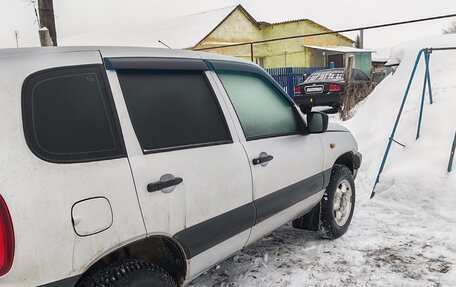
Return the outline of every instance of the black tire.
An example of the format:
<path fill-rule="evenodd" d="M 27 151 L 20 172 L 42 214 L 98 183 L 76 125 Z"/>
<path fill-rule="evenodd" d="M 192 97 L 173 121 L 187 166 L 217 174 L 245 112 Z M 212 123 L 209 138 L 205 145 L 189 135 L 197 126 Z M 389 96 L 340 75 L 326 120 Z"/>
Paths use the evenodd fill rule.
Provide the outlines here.
<path fill-rule="evenodd" d="M 324 238 L 331 239 L 335 239 L 343 235 L 347 230 L 350 224 L 353 215 L 355 203 L 355 186 L 353 176 L 350 170 L 346 166 L 335 164 L 332 170 L 330 181 L 321 202 L 321 211 L 319 231 Z M 336 191 L 342 184 L 347 185 L 347 182 L 351 189 L 351 196 L 349 200 L 344 197 L 346 204 L 351 203 L 351 206 L 346 208 L 350 213 L 343 217 L 347 221 L 341 221 L 339 225 L 334 209 L 334 204 L 336 195 Z"/>
<path fill-rule="evenodd" d="M 138 260 L 124 260 L 116 263 L 95 273 L 82 281 L 77 287 L 176 287 L 177 285 L 173 278 L 165 271 L 158 266 Z"/>
<path fill-rule="evenodd" d="M 312 109 L 312 106 L 305 105 L 301 105 L 299 106 L 302 113 L 305 114 L 310 113 Z"/>
<path fill-rule="evenodd" d="M 342 107 L 341 106 L 340 104 L 336 105 L 333 105 L 332 107 L 336 112 L 340 112 Z"/>

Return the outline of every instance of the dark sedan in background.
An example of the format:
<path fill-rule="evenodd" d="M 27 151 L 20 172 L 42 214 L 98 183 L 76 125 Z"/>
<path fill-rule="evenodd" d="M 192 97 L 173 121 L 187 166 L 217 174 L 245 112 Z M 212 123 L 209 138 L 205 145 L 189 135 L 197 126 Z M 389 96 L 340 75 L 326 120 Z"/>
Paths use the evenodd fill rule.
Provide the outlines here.
<path fill-rule="evenodd" d="M 337 110 L 340 110 L 342 103 L 342 96 L 345 90 L 346 83 L 345 78 L 345 69 L 339 68 L 331 69 L 316 71 L 306 78 L 304 82 L 295 87 L 295 93 L 294 100 L 301 109 L 304 114 L 310 112 L 313 106 L 330 106 Z M 352 84 L 359 87 L 367 86 L 372 84 L 370 79 L 365 73 L 357 69 L 352 69 Z"/>

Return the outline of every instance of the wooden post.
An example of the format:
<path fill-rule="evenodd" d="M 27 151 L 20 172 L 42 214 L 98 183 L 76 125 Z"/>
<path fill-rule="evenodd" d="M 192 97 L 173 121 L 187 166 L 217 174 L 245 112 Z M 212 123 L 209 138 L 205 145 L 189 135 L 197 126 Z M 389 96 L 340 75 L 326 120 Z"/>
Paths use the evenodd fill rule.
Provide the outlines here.
<path fill-rule="evenodd" d="M 354 57 L 353 55 L 349 55 L 348 58 L 346 70 L 346 76 L 345 80 L 348 85 L 351 82 L 352 78 L 352 74 L 354 63 Z"/>
<path fill-rule="evenodd" d="M 253 43 L 250 43 L 250 50 L 251 58 L 251 62 L 254 62 L 254 56 Z"/>
<path fill-rule="evenodd" d="M 39 29 L 39 34 L 40 42 L 42 47 L 50 46 L 54 46 L 53 45 L 52 39 L 51 39 L 49 30 L 46 28 L 43 28 Z"/>
<path fill-rule="evenodd" d="M 355 90 L 353 85 L 352 84 L 352 75 L 354 63 L 354 57 L 355 56 L 351 55 L 348 57 L 347 64 L 345 74 L 345 88 L 344 92 L 342 96 L 342 107 L 340 111 L 341 118 L 345 121 L 345 120 L 349 119 L 351 115 L 350 114 L 351 109 L 355 106 L 354 94 Z"/>
<path fill-rule="evenodd" d="M 40 18 L 39 24 L 40 22 L 40 28 L 47 28 L 51 39 L 52 45 L 57 46 L 57 35 L 54 15 L 53 0 L 38 0 L 39 20 Z M 41 40 L 41 35 L 40 38 Z"/>

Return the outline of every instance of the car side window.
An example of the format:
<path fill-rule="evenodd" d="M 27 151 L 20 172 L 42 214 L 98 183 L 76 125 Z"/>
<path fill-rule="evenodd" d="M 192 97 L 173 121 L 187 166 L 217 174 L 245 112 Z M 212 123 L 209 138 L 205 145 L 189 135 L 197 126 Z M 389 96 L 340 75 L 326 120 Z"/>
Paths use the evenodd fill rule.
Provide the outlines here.
<path fill-rule="evenodd" d="M 365 73 L 360 70 L 355 69 L 354 72 L 355 80 L 362 81 L 369 81 L 369 79 L 365 74 Z"/>
<path fill-rule="evenodd" d="M 43 71 L 34 74 L 27 78 L 24 84 L 22 99 L 23 117 L 26 140 L 30 148 L 38 157 L 51 162 L 78 162 L 108 159 L 125 156 L 125 153 L 118 126 L 114 120 L 116 118 L 110 94 L 106 82 L 101 65 L 90 65 L 86 66 L 62 68 Z"/>
<path fill-rule="evenodd" d="M 300 125 L 296 114 L 290 102 L 274 87 L 263 78 L 254 74 L 248 73 L 225 71 L 219 71 L 218 75 L 233 105 L 241 124 L 247 140 L 295 134 L 299 133 Z"/>
<path fill-rule="evenodd" d="M 144 153 L 227 143 L 232 142 L 224 117 L 213 92 L 205 76 L 203 71 L 167 71 L 122 69 L 117 71 L 121 87 L 133 126 Z"/>

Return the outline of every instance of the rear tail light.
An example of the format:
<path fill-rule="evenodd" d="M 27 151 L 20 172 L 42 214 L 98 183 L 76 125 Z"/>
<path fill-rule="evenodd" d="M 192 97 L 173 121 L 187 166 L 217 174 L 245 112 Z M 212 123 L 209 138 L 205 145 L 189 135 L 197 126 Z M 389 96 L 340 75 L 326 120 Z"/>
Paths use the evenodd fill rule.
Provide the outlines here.
<path fill-rule="evenodd" d="M 294 93 L 295 95 L 300 94 L 302 93 L 301 88 L 300 86 L 296 86 L 294 89 Z"/>
<path fill-rule="evenodd" d="M 12 222 L 11 217 L 6 204 L 2 196 L 0 194 L 0 276 L 2 276 L 9 272 L 13 262 L 14 254 L 14 244 L 15 246 L 14 238 L 14 234 Z"/>
<path fill-rule="evenodd" d="M 334 84 L 330 84 L 329 87 L 329 92 L 338 92 L 342 90 L 342 87 L 340 85 Z"/>

